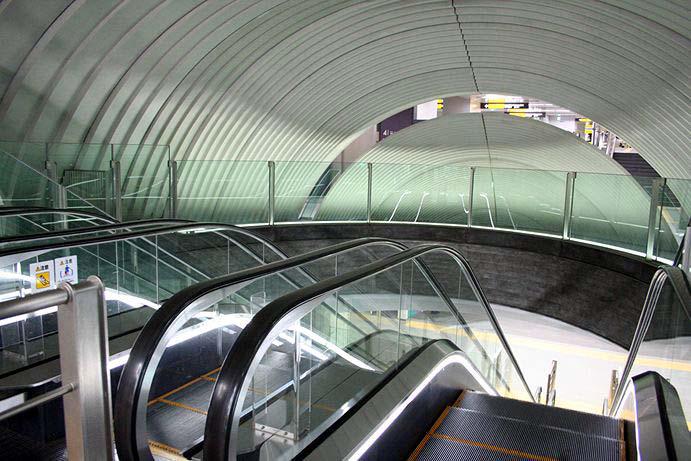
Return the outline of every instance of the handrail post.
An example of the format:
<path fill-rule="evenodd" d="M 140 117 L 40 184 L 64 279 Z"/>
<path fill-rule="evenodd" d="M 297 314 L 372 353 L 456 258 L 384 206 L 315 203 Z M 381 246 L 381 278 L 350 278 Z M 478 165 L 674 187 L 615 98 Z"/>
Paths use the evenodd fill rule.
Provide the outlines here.
<path fill-rule="evenodd" d="M 275 161 L 268 161 L 268 166 L 269 174 L 268 178 L 269 182 L 268 187 L 268 225 L 273 226 L 275 222 Z"/>
<path fill-rule="evenodd" d="M 59 184 L 57 176 L 57 165 L 55 161 L 45 160 L 45 169 L 46 175 L 51 183 L 51 197 L 50 197 L 53 207 L 62 209 L 67 208 L 66 191 L 65 187 Z M 66 223 L 63 223 L 61 227 L 66 229 Z M 46 143 L 46 150 L 48 145 Z"/>
<path fill-rule="evenodd" d="M 467 222 L 468 227 L 472 227 L 473 206 L 474 183 L 476 167 L 472 166 L 470 167 L 469 186 L 469 191 L 468 189 L 469 197 L 469 202 L 468 211 Z"/>
<path fill-rule="evenodd" d="M 691 225 L 686 230 L 684 241 L 684 246 L 682 252 L 682 269 L 688 278 L 691 274 L 690 275 L 691 255 Z"/>
<path fill-rule="evenodd" d="M 368 162 L 367 165 L 367 206 L 366 210 L 367 224 L 371 223 L 372 213 L 372 195 L 373 173 L 373 168 L 372 163 Z"/>
<path fill-rule="evenodd" d="M 565 240 L 569 240 L 571 236 L 571 230 L 573 207 L 573 196 L 576 176 L 576 172 L 568 172 L 566 177 L 564 209 L 562 238 Z"/>
<path fill-rule="evenodd" d="M 169 178 L 170 182 L 169 189 L 170 202 L 169 206 L 170 208 L 170 218 L 177 218 L 178 214 L 178 166 L 177 161 L 173 160 L 169 160 Z"/>
<path fill-rule="evenodd" d="M 120 162 L 115 160 L 111 160 L 110 165 L 111 165 L 112 179 L 112 186 L 114 206 L 114 216 L 117 221 L 122 221 L 122 210 L 121 171 Z"/>
<path fill-rule="evenodd" d="M 74 285 L 65 284 L 60 287 L 68 292 L 68 302 L 58 308 L 58 316 L 61 377 L 63 384 L 74 384 L 75 390 L 63 396 L 66 433 L 66 443 L 70 459 L 81 460 L 89 459 L 98 454 L 99 459 L 111 461 L 113 457 L 111 395 L 108 361 L 109 356 L 108 349 L 107 317 L 103 285 L 99 279 L 92 276 L 84 282 Z"/>
<path fill-rule="evenodd" d="M 658 232 L 661 222 L 661 210 L 663 189 L 666 183 L 666 178 L 655 178 L 652 182 L 652 188 L 649 212 L 648 227 L 646 251 L 646 259 L 650 260 L 654 258 L 655 247 L 657 240 Z"/>

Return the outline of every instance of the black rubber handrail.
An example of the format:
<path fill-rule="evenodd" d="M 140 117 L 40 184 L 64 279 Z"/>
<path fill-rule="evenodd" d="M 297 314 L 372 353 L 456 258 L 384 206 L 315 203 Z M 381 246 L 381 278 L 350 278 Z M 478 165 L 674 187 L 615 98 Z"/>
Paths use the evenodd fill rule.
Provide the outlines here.
<path fill-rule="evenodd" d="M 320 259 L 333 256 L 358 248 L 375 245 L 386 245 L 403 251 L 408 247 L 396 241 L 380 238 L 363 238 L 344 242 L 287 259 L 244 270 L 225 276 L 198 283 L 182 290 L 163 303 L 147 323 L 133 346 L 128 360 L 122 372 L 114 406 L 115 436 L 119 457 L 124 460 L 152 460 L 145 429 L 146 399 L 149 393 L 148 387 L 151 383 L 163 350 L 169 339 L 189 318 L 257 279 L 301 266 Z"/>
<path fill-rule="evenodd" d="M 125 234 L 108 235 L 74 240 L 63 242 L 57 242 L 33 245 L 29 245 L 20 249 L 0 249 L 0 257 L 43 251 L 47 251 L 79 246 L 81 247 L 100 244 L 133 239 L 143 237 L 151 237 L 176 232 L 190 231 L 198 229 L 211 228 L 216 232 L 221 231 L 229 231 L 250 237 L 266 245 L 273 250 L 285 254 L 273 244 L 262 236 L 250 230 L 231 225 L 208 222 L 195 222 L 183 221 L 183 222 L 160 228 L 135 231 Z"/>
<path fill-rule="evenodd" d="M 610 406 L 610 416 L 616 414 L 625 394 L 626 389 L 630 385 L 629 380 L 631 372 L 641 346 L 651 325 L 663 288 L 668 282 L 685 312 L 687 318 L 691 319 L 691 292 L 688 280 L 682 269 L 672 266 L 660 266 L 652 278 L 632 341 L 619 383 Z"/>
<path fill-rule="evenodd" d="M 491 308 L 467 260 L 456 248 L 440 244 L 428 244 L 409 249 L 345 274 L 334 277 L 285 295 L 270 303 L 258 312 L 238 336 L 227 354 L 217 378 L 208 411 L 205 428 L 204 453 L 205 460 L 222 461 L 235 458 L 237 454 L 238 433 L 243 404 L 249 384 L 261 359 L 279 334 L 293 325 L 320 303 L 326 297 L 335 293 L 341 288 L 431 253 L 443 253 L 449 255 L 458 263 L 489 318 L 491 323 L 520 379 L 528 395 L 533 398 L 530 390 Z M 453 303 L 451 309 L 456 310 Z"/>
<path fill-rule="evenodd" d="M 162 225 L 160 226 L 192 222 L 187 220 L 167 219 L 153 219 L 128 222 L 116 222 L 103 225 L 99 225 L 62 230 L 46 231 L 39 234 L 26 234 L 0 238 L 0 244 L 28 242 L 37 241 L 55 238 L 68 237 L 83 235 L 107 231 L 125 230 L 158 225 Z"/>
<path fill-rule="evenodd" d="M 78 209 L 41 207 L 20 207 L 0 207 L 0 217 L 7 217 L 27 215 L 54 214 L 65 214 L 101 220 L 110 223 L 119 222 L 109 216 L 93 212 Z"/>

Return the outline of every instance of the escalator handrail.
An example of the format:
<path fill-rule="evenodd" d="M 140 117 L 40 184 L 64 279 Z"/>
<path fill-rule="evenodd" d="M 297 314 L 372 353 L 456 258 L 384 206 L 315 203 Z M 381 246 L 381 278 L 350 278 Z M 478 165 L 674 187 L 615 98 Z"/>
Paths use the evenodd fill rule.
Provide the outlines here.
<path fill-rule="evenodd" d="M 191 222 L 186 220 L 168 219 L 156 219 L 126 222 L 117 222 L 101 225 L 52 231 L 47 230 L 39 234 L 26 234 L 0 238 L 0 244 L 15 243 L 30 241 L 37 241 L 55 238 L 76 236 L 108 231 L 115 231 L 123 229 L 132 229 L 157 225 L 167 225 Z"/>
<path fill-rule="evenodd" d="M 61 214 L 70 215 L 94 219 L 98 219 L 108 223 L 114 223 L 119 222 L 109 216 L 93 212 L 83 210 L 66 208 L 34 207 L 0 207 L 0 218 L 16 216 L 24 216 L 46 214 Z"/>
<path fill-rule="evenodd" d="M 203 228 L 213 228 L 214 232 L 223 231 L 229 231 L 255 238 L 258 242 L 270 245 L 272 249 L 277 247 L 263 237 L 250 230 L 231 225 L 211 222 L 197 222 L 183 221 L 178 224 L 173 224 L 169 226 L 160 228 L 136 231 L 125 234 L 119 234 L 87 238 L 62 242 L 57 242 L 23 247 L 19 249 L 0 249 L 0 257 L 9 256 L 25 253 L 54 250 L 78 246 L 86 246 L 106 243 L 143 237 L 151 237 L 174 232 L 178 232 Z"/>
<path fill-rule="evenodd" d="M 408 248 L 401 243 L 390 239 L 368 237 L 345 242 L 319 249 L 290 258 L 236 272 L 232 274 L 198 283 L 180 291 L 164 302 L 145 325 L 130 352 L 130 356 L 122 371 L 114 405 L 115 433 L 116 444 L 120 458 L 129 460 L 152 459 L 149 451 L 147 438 L 144 430 L 146 405 L 141 405 L 141 396 L 147 397 L 157 364 L 162 354 L 161 347 L 167 344 L 169 337 L 196 312 L 187 312 L 191 309 L 203 310 L 228 295 L 233 288 L 266 276 L 304 265 L 314 261 L 365 246 L 378 245 L 389 246 L 403 251 Z"/>
<path fill-rule="evenodd" d="M 459 265 L 467 277 L 473 291 L 485 310 L 495 331 L 507 353 L 526 391 L 532 398 L 532 394 L 492 310 L 467 260 L 458 250 L 448 245 L 436 244 L 427 244 L 406 250 L 389 257 L 290 293 L 272 302 L 259 311 L 238 336 L 226 356 L 216 381 L 206 419 L 204 442 L 204 458 L 213 461 L 226 461 L 231 453 L 236 453 L 240 418 L 249 380 L 253 376 L 259 362 L 273 341 L 279 334 L 298 321 L 326 297 L 336 292 L 341 288 L 431 253 L 444 253 L 452 257 Z"/>
<path fill-rule="evenodd" d="M 661 265 L 653 276 L 643 306 L 622 373 L 621 377 L 610 406 L 610 417 L 616 414 L 622 401 L 629 383 L 629 379 L 640 348 L 646 336 L 653 319 L 656 307 L 665 284 L 669 282 L 687 317 L 691 319 L 691 292 L 688 280 L 683 270 L 677 267 Z"/>

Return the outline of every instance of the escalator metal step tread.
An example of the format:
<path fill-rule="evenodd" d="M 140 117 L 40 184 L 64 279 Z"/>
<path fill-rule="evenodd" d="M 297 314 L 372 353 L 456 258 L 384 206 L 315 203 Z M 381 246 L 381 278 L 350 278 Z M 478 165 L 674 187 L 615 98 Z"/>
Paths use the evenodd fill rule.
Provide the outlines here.
<path fill-rule="evenodd" d="M 427 442 L 422 450 L 415 459 L 421 461 L 453 460 L 476 461 L 533 461 L 537 458 L 519 456 L 514 453 L 509 454 L 503 452 L 468 444 L 432 437 Z"/>
<path fill-rule="evenodd" d="M 620 459 L 619 455 L 620 445 L 619 440 L 593 436 L 563 429 L 541 426 L 524 421 L 456 408 L 451 408 L 446 417 L 436 431 L 437 434 L 464 440 L 469 440 L 483 444 L 505 448 L 544 457 L 555 458 L 561 460 L 607 460 L 616 461 Z"/>
<path fill-rule="evenodd" d="M 526 421 L 536 425 L 560 428 L 596 436 L 618 439 L 620 432 L 620 422 L 616 419 L 598 415 L 510 399 L 472 392 L 465 392 L 461 407 L 468 410 Z"/>

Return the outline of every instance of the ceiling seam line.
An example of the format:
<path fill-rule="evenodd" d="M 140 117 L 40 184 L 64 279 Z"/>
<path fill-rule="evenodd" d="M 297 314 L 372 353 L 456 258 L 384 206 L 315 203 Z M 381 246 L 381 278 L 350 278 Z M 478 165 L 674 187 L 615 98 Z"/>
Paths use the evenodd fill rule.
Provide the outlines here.
<path fill-rule="evenodd" d="M 455 4 L 455 0 L 451 0 L 451 5 L 452 5 L 455 17 L 463 44 L 465 52 L 471 71 L 475 88 L 478 94 L 480 93 L 479 87 L 467 44 L 460 20 L 458 10 Z M 496 222 L 496 212 L 497 208 L 496 203 L 496 195 L 494 187 L 494 181 L 492 159 L 491 153 L 488 140 L 487 130 L 484 117 L 484 114 L 481 113 L 481 120 L 482 124 L 486 150 L 487 152 L 491 182 L 492 198 L 494 203 L 495 219 Z"/>

